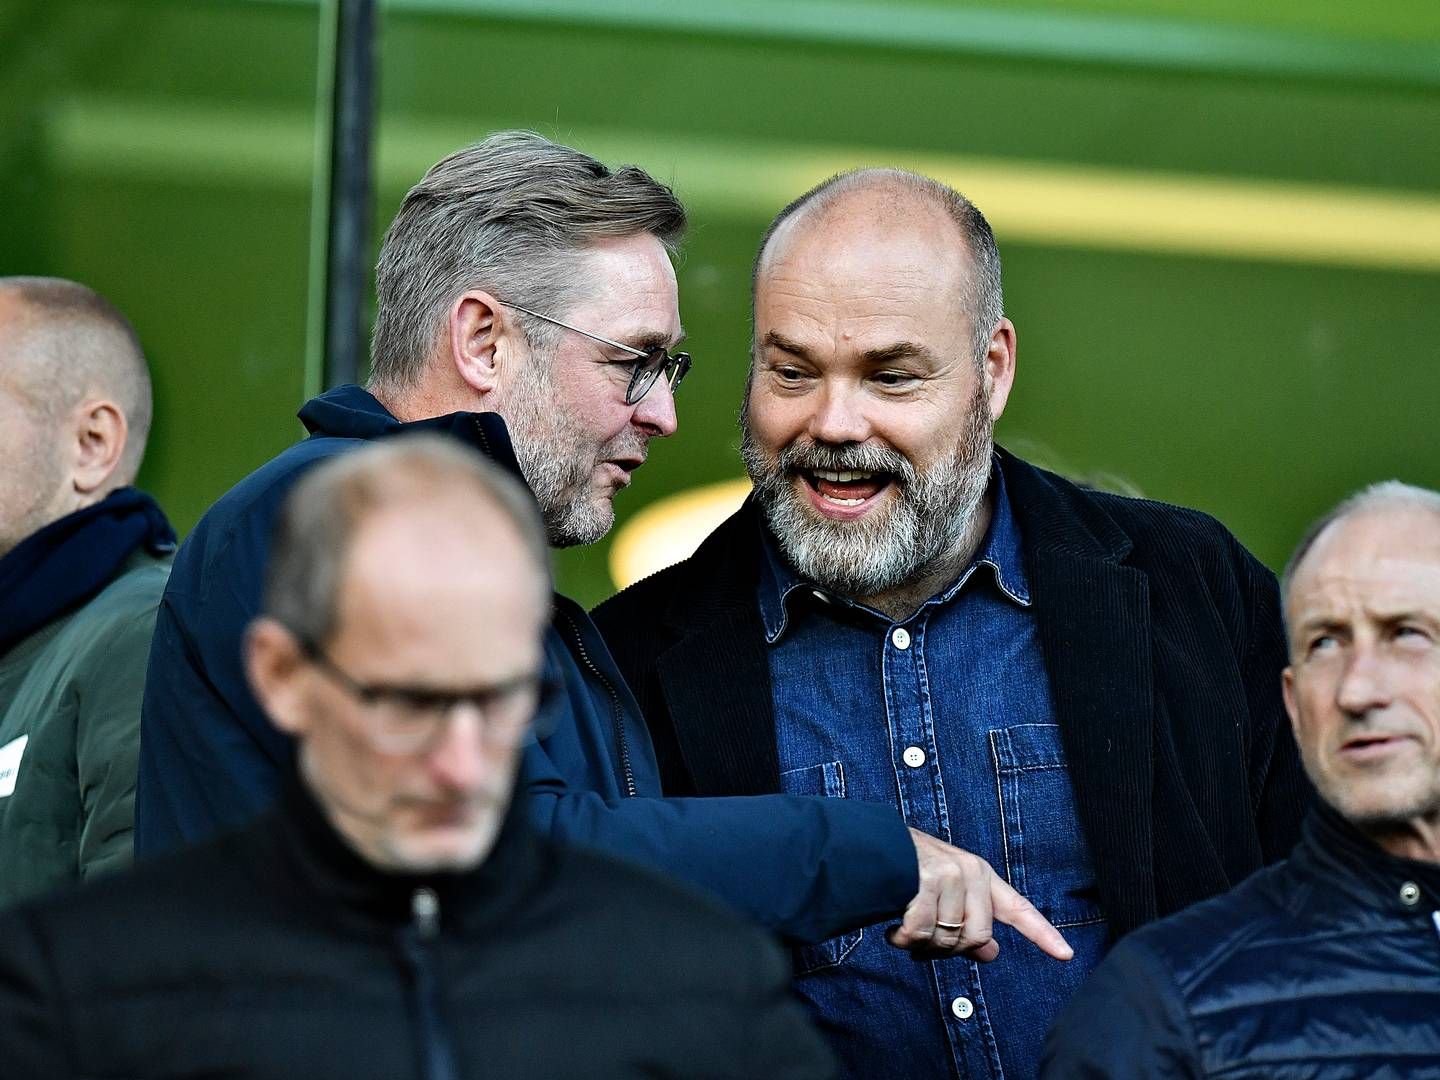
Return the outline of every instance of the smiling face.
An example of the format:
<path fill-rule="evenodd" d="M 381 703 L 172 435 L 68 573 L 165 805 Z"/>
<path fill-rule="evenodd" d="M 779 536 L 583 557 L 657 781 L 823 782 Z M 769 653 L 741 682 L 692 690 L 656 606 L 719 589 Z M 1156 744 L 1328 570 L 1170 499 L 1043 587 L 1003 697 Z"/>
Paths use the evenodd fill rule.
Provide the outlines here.
<path fill-rule="evenodd" d="M 1392 851 L 1404 853 L 1417 837 L 1433 837 L 1440 826 L 1440 516 L 1422 508 L 1395 506 L 1360 511 L 1331 525 L 1319 537 L 1294 574 L 1286 602 L 1293 660 L 1284 673 L 1285 700 L 1307 772 L 1325 801 Z"/>
<path fill-rule="evenodd" d="M 496 407 L 508 422 L 520 466 L 541 507 L 552 546 L 590 544 L 606 534 L 615 520 L 612 501 L 647 457 L 649 439 L 673 434 L 677 425 L 673 395 L 662 377 L 635 406 L 624 401 L 636 357 L 568 330 L 555 329 L 551 354 L 519 356 Z M 649 234 L 597 242 L 582 259 L 580 272 L 588 286 L 578 302 L 565 312 L 544 312 L 587 331 L 640 350 L 657 344 L 672 348 L 682 339 L 675 274 L 662 244 Z"/>
<path fill-rule="evenodd" d="M 903 192 L 868 189 L 842 196 L 819 211 L 801 211 L 775 231 L 756 284 L 754 364 L 743 418 L 745 460 L 770 527 L 797 572 L 846 596 L 871 597 L 914 581 L 949 559 L 973 536 L 989 478 L 992 425 L 1004 407 L 1013 374 L 1013 327 L 1003 319 L 985 357 L 977 359 L 966 289 L 971 268 L 965 237 L 942 210 Z"/>

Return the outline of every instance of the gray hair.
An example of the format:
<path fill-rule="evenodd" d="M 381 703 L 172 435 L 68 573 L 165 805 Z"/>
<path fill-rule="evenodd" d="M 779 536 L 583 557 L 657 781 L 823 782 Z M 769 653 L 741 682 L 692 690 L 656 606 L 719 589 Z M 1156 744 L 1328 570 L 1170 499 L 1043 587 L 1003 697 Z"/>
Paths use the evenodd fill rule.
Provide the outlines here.
<path fill-rule="evenodd" d="M 752 269 L 752 301 L 769 244 L 779 227 L 802 210 L 811 209 L 821 210 L 846 194 L 867 189 L 896 188 L 930 201 L 949 216 L 966 240 L 973 273 L 965 291 L 965 300 L 973 327 L 976 364 L 984 360 L 993 331 L 1003 316 L 1003 295 L 1000 257 L 992 229 L 980 210 L 963 195 L 940 181 L 911 171 L 897 168 L 863 168 L 836 174 L 797 198 L 780 211 L 765 232 Z"/>
<path fill-rule="evenodd" d="M 153 413 L 151 376 L 134 327 L 119 309 L 98 292 L 82 284 L 62 278 L 15 276 L 0 278 L 0 290 L 14 295 L 23 307 L 13 342 L 13 353 L 26 365 L 19 378 L 33 405 L 53 421 L 88 395 L 96 392 L 113 399 L 125 416 L 128 436 L 115 474 L 121 485 L 132 482 L 143 458 Z"/>
<path fill-rule="evenodd" d="M 686 228 L 686 212 L 672 191 L 633 164 L 612 170 L 590 156 L 530 132 L 505 130 L 456 152 L 434 165 L 406 196 L 383 241 L 377 266 L 377 312 L 371 346 L 371 384 L 394 392 L 412 387 L 420 378 L 445 328 L 449 307 L 468 289 L 482 288 L 508 300 L 561 318 L 583 286 L 577 264 L 586 247 L 606 238 L 652 233 L 673 254 Z M 527 337 L 536 345 L 552 340 L 558 329 L 522 319 Z"/>
<path fill-rule="evenodd" d="M 337 629 L 340 585 L 350 546 L 363 521 L 377 510 L 426 502 L 440 498 L 468 497 L 498 508 L 515 527 L 534 566 L 543 604 L 548 607 L 551 584 L 549 555 L 538 510 L 526 487 L 498 466 L 454 440 L 437 435 L 409 435 L 390 438 L 321 463 L 305 474 L 286 496 L 274 532 L 261 611 L 311 643 L 325 644 Z M 483 557 L 485 537 L 476 537 L 477 557 Z"/>
<path fill-rule="evenodd" d="M 1293 552 L 1281 575 L 1281 600 L 1287 606 L 1294 577 L 1303 561 L 1324 532 L 1338 522 L 1350 517 L 1379 510 L 1416 509 L 1432 512 L 1440 519 L 1440 492 L 1394 480 L 1389 480 L 1370 485 L 1348 496 L 1309 527 Z"/>

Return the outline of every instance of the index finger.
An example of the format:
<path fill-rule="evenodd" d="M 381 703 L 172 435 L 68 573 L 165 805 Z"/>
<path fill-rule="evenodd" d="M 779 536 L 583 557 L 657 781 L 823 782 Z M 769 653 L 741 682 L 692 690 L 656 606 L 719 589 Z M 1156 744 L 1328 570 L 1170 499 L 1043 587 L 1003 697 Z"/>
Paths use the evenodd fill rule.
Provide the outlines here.
<path fill-rule="evenodd" d="M 991 897 L 994 917 L 1011 926 L 1049 955 L 1058 960 L 1068 960 L 1073 959 L 1074 951 L 1060 932 L 1036 909 L 1032 903 L 997 875 L 992 878 Z"/>

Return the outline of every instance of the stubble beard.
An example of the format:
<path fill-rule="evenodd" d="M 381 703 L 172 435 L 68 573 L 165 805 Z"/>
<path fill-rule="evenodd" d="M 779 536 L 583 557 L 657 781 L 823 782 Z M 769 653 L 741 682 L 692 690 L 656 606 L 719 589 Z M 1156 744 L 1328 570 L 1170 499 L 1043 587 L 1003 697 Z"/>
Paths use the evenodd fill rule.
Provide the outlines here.
<path fill-rule="evenodd" d="M 557 404 L 548 358 L 537 357 L 522 370 L 520 379 L 503 411 L 521 471 L 539 506 L 550 546 L 559 548 L 592 544 L 606 535 L 615 522 L 611 501 L 592 492 L 593 473 L 598 463 L 594 455 L 584 455 L 587 436 L 571 415 Z"/>
<path fill-rule="evenodd" d="M 31 535 L 65 515 L 59 506 L 60 493 L 66 486 L 64 467 L 58 454 L 49 452 L 52 448 L 37 439 L 22 445 L 18 461 L 6 462 L 5 467 L 8 477 L 0 477 L 0 559 L 6 555 Z"/>
<path fill-rule="evenodd" d="M 1440 782 L 1427 765 L 1417 765 L 1411 773 L 1400 777 L 1372 776 L 1357 785 L 1318 768 L 1310 761 L 1304 763 L 1320 797 L 1355 827 L 1367 834 L 1375 837 L 1408 833 L 1416 820 L 1440 821 Z"/>
<path fill-rule="evenodd" d="M 932 565 L 958 549 L 968 536 L 987 490 L 993 449 L 993 425 L 983 384 L 978 384 L 969 405 L 965 428 L 950 455 L 921 472 L 897 450 L 865 444 L 826 444 L 797 439 L 772 456 L 756 444 L 749 427 L 748 402 L 742 413 L 742 452 L 761 511 L 785 558 L 799 575 L 828 590 L 853 599 L 876 596 L 918 581 Z M 838 521 L 818 515 L 796 488 L 800 469 L 848 469 L 888 473 L 896 491 L 886 504 L 853 521 Z"/>

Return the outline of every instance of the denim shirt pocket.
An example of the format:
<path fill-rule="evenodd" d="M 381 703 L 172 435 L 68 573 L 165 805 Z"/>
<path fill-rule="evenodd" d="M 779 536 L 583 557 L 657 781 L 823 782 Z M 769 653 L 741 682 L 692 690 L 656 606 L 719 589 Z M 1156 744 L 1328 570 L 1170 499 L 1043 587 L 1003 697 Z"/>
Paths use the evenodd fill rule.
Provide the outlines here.
<path fill-rule="evenodd" d="M 1005 866 L 995 868 L 1057 928 L 1103 923 L 1088 845 L 1080 827 L 1058 725 L 1030 723 L 989 730 L 988 737 L 995 769 Z"/>
<path fill-rule="evenodd" d="M 781 774 L 781 789 L 785 794 L 834 798 L 846 798 L 844 768 L 841 762 L 835 761 L 786 771 Z M 792 949 L 795 975 L 797 977 L 840 965 L 860 943 L 863 937 L 863 928 L 830 938 L 817 944 L 796 946 Z"/>

